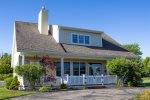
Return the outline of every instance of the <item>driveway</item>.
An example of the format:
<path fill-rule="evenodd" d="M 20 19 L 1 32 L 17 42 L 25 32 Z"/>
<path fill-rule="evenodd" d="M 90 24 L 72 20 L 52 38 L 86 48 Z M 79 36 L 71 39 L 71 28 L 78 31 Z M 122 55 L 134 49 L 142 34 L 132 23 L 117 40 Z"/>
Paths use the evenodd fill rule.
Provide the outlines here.
<path fill-rule="evenodd" d="M 46 93 L 39 93 L 25 96 L 16 98 L 9 99 L 12 100 L 131 100 L 135 93 L 142 92 L 144 90 L 148 90 L 145 88 L 130 88 L 118 89 L 114 88 L 110 88 L 108 89 L 91 89 L 81 90 L 65 91 L 56 92 Z"/>

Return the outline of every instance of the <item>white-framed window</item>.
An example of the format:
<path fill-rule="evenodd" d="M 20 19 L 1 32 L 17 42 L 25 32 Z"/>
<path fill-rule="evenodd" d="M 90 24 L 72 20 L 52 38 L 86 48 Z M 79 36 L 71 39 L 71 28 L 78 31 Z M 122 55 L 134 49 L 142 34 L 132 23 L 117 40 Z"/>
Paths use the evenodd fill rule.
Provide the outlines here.
<path fill-rule="evenodd" d="M 79 42 L 80 44 L 84 44 L 84 36 L 83 35 L 79 35 Z"/>
<path fill-rule="evenodd" d="M 77 34 L 73 33 L 72 36 L 72 43 L 77 44 L 86 45 L 90 45 L 90 36 L 89 35 Z"/>
<path fill-rule="evenodd" d="M 74 43 L 78 43 L 78 35 L 76 34 L 72 34 L 72 42 Z"/>
<path fill-rule="evenodd" d="M 76 76 L 81 76 L 82 74 L 86 74 L 86 64 L 83 62 L 73 62 L 73 75 Z"/>

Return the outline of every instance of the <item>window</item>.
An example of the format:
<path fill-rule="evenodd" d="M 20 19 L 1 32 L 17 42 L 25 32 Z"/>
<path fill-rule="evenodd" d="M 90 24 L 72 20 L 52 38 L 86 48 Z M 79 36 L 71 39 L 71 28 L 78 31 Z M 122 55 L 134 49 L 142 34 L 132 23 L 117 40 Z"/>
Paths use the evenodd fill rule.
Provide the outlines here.
<path fill-rule="evenodd" d="M 86 74 L 86 64 L 82 62 L 81 63 L 77 62 L 73 62 L 73 75 L 78 76 L 84 74 Z"/>
<path fill-rule="evenodd" d="M 81 45 L 85 44 L 83 45 L 89 45 L 90 43 L 90 36 L 84 35 L 72 34 L 72 43 L 79 44 L 83 44 Z"/>
<path fill-rule="evenodd" d="M 89 40 L 90 42 L 89 37 L 90 36 L 85 36 L 85 44 L 90 44 Z"/>
<path fill-rule="evenodd" d="M 73 75 L 78 76 L 79 74 L 79 63 L 78 62 L 74 62 L 73 65 Z"/>
<path fill-rule="evenodd" d="M 80 44 L 84 44 L 84 36 L 83 35 L 79 35 L 79 42 Z"/>
<path fill-rule="evenodd" d="M 84 63 L 80 63 L 80 75 L 85 74 L 86 74 L 86 64 Z"/>
<path fill-rule="evenodd" d="M 74 34 L 72 36 L 73 41 L 71 42 L 75 43 L 78 43 L 78 35 Z"/>
<path fill-rule="evenodd" d="M 66 74 L 70 75 L 70 62 L 65 62 L 64 65 L 64 74 Z"/>
<path fill-rule="evenodd" d="M 61 67 L 60 62 L 57 62 L 56 65 L 56 76 L 61 76 Z"/>

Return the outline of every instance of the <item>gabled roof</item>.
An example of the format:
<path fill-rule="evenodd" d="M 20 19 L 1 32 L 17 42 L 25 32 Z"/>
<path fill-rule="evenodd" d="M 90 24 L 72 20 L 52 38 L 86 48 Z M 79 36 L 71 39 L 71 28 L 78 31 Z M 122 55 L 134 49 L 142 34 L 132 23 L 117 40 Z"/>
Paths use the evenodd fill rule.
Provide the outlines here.
<path fill-rule="evenodd" d="M 61 53 L 70 54 L 78 54 L 93 55 L 100 56 L 117 57 L 121 57 L 134 58 L 135 56 L 133 53 L 129 52 L 125 49 L 117 42 L 104 33 L 102 33 L 102 38 L 103 47 L 88 46 L 68 44 L 56 43 L 56 42 L 52 35 L 44 35 L 39 33 L 38 29 L 38 25 L 34 23 L 22 22 L 15 22 L 16 39 L 17 49 L 18 52 L 33 51 L 42 52 L 40 53 L 51 52 Z"/>

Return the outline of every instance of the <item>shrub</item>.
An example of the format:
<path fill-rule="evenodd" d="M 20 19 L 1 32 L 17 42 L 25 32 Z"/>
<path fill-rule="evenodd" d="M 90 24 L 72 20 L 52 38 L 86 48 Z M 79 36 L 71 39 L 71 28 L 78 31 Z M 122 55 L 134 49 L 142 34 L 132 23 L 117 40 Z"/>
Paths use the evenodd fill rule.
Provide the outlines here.
<path fill-rule="evenodd" d="M 133 87 L 133 82 L 130 81 L 127 83 L 128 87 Z"/>
<path fill-rule="evenodd" d="M 9 89 L 9 87 L 13 79 L 13 77 L 11 77 L 4 80 L 4 87 L 8 89 Z"/>
<path fill-rule="evenodd" d="M 134 86 L 138 86 L 142 81 L 141 75 L 142 73 L 143 65 L 141 61 L 137 60 L 132 60 L 121 58 L 117 58 L 112 60 L 107 64 L 107 67 L 108 71 L 112 74 L 114 74 L 118 76 L 118 78 L 122 80 L 124 84 L 127 84 L 129 82 Z"/>
<path fill-rule="evenodd" d="M 44 87 L 40 87 L 39 91 L 42 92 L 48 92 L 52 91 L 52 88 L 50 87 L 42 86 Z"/>
<path fill-rule="evenodd" d="M 123 83 L 121 79 L 118 79 L 116 85 L 118 87 L 122 87 L 123 85 Z"/>
<path fill-rule="evenodd" d="M 64 83 L 60 85 L 60 88 L 63 89 L 67 89 L 68 88 L 66 84 L 65 85 Z"/>
<path fill-rule="evenodd" d="M 26 80 L 30 90 L 34 89 L 35 88 L 35 84 L 38 83 L 39 83 L 39 79 L 44 73 L 44 68 L 43 67 L 39 65 L 35 65 L 25 64 L 26 65 L 18 66 L 16 68 L 16 70 L 15 70 L 18 75 L 23 76 L 25 80 Z"/>
<path fill-rule="evenodd" d="M 150 90 L 147 90 L 142 93 L 139 93 L 134 96 L 134 100 L 150 100 Z"/>
<path fill-rule="evenodd" d="M 3 81 L 3 80 L 13 76 L 12 73 L 8 73 L 10 74 L 0 74 L 0 80 Z"/>
<path fill-rule="evenodd" d="M 9 87 L 9 89 L 13 89 L 14 91 L 14 89 L 17 90 L 19 86 L 19 82 L 17 78 L 17 76 L 15 76 L 12 81 Z"/>
<path fill-rule="evenodd" d="M 0 74 L 8 74 L 13 72 L 13 68 L 11 66 L 11 57 L 8 55 L 4 55 L 0 60 Z"/>

